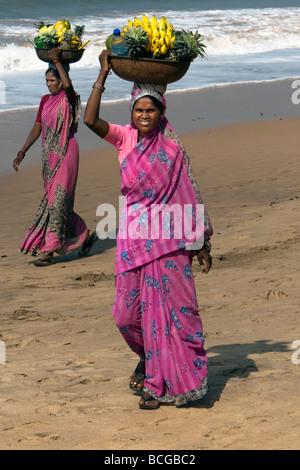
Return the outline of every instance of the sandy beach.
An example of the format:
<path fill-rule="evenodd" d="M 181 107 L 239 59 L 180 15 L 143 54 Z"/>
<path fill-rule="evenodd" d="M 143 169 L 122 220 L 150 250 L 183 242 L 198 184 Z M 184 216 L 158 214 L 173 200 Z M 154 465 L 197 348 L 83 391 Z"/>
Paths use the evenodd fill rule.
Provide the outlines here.
<path fill-rule="evenodd" d="M 300 303 L 300 224 L 299 220 L 300 128 L 299 106 L 292 105 L 290 84 L 284 81 L 277 84 L 225 87 L 200 93 L 197 102 L 195 93 L 171 94 L 167 116 L 177 131 L 189 154 L 199 185 L 214 227 L 212 242 L 213 268 L 205 277 L 195 263 L 194 273 L 209 362 L 209 392 L 203 400 L 182 408 L 164 407 L 152 412 L 138 410 L 139 396 L 129 390 L 128 382 L 137 360 L 117 331 L 113 317 L 115 240 L 97 241 L 89 255 L 81 260 L 76 251 L 67 256 L 56 256 L 56 264 L 46 268 L 35 268 L 30 257 L 20 254 L 18 250 L 42 196 L 41 168 L 36 159 L 41 144 L 37 142 L 31 156 L 17 174 L 10 171 L 0 177 L 1 230 L 0 235 L 1 311 L 0 341 L 6 344 L 6 364 L 0 364 L 0 450 L 13 450 L 209 450 L 300 449 L 300 419 L 299 394 L 300 365 L 293 359 L 293 343 L 300 339 L 299 317 Z M 93 230 L 97 224 L 96 210 L 99 204 L 108 203 L 118 206 L 120 179 L 116 151 L 98 142 L 81 122 L 79 140 L 82 148 L 80 170 L 76 194 L 75 209 Z M 31 126 L 35 110 L 1 114 L 1 158 L 10 164 Z M 128 108 L 124 103 L 109 109 L 121 119 L 126 119 Z M 13 131 L 15 120 L 21 136 Z"/>

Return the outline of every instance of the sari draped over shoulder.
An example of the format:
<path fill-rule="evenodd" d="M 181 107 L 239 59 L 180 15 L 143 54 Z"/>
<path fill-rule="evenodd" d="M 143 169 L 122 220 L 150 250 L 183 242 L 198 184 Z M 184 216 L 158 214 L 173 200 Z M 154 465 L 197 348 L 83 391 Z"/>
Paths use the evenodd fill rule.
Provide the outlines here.
<path fill-rule="evenodd" d="M 202 248 L 205 241 L 209 239 L 212 234 L 212 227 L 196 182 L 188 156 L 177 135 L 166 118 L 164 117 L 156 128 L 152 131 L 131 150 L 121 164 L 122 194 L 125 198 L 119 228 L 115 267 L 116 275 L 144 265 L 165 255 L 182 249 L 194 251 Z"/>
<path fill-rule="evenodd" d="M 38 209 L 35 217 L 26 235 L 21 248 L 22 252 L 34 255 L 54 252 L 64 254 L 77 248 L 83 244 L 87 235 L 87 228 L 84 221 L 73 210 L 79 162 L 79 150 L 78 143 L 74 135 L 77 130 L 77 123 L 80 116 L 81 108 L 79 96 L 77 95 L 74 109 L 69 101 L 63 88 L 57 94 L 49 98 L 43 108 L 41 121 L 43 146 L 42 151 L 42 174 L 44 182 L 44 195 Z"/>

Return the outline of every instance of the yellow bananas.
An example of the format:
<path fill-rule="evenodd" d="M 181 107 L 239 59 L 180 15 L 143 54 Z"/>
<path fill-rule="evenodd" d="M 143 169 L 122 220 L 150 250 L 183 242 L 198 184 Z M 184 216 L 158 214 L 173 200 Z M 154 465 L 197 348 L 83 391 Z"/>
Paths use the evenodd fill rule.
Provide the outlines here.
<path fill-rule="evenodd" d="M 173 41 L 175 40 L 175 36 L 172 24 L 164 17 L 163 17 L 158 21 L 157 17 L 154 14 L 151 20 L 144 14 L 141 21 L 139 18 L 135 17 L 133 21 L 128 19 L 128 26 L 124 26 L 124 31 L 128 31 L 133 25 L 137 28 L 141 28 L 147 33 L 148 39 L 148 43 L 145 48 L 147 53 L 152 53 L 153 57 L 156 58 L 166 55 L 173 46 Z"/>
<path fill-rule="evenodd" d="M 159 22 L 154 14 L 151 20 L 150 25 L 151 23 L 151 42 L 150 49 L 153 53 L 153 57 L 159 57 L 167 54 L 170 49 L 172 48 L 172 44 L 175 39 L 175 37 L 173 29 L 173 25 L 164 17 L 162 17 Z"/>

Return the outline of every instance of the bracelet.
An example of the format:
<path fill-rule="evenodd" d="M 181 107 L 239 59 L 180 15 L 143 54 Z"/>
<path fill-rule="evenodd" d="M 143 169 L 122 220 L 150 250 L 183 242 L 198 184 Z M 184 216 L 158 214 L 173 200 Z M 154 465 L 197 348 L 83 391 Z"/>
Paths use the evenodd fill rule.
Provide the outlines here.
<path fill-rule="evenodd" d="M 99 71 L 99 72 L 104 71 L 108 73 L 110 76 L 112 74 L 111 70 L 101 68 Z"/>
<path fill-rule="evenodd" d="M 23 159 L 25 156 L 25 152 L 21 151 L 20 150 L 17 154 L 18 158 L 20 155 Z"/>
<path fill-rule="evenodd" d="M 105 90 L 105 87 L 101 84 L 97 82 L 96 81 L 93 85 L 93 88 L 97 88 L 102 92 L 106 91 Z"/>
<path fill-rule="evenodd" d="M 54 60 L 53 58 L 53 63 L 56 65 L 61 62 L 59 58 L 55 58 Z"/>

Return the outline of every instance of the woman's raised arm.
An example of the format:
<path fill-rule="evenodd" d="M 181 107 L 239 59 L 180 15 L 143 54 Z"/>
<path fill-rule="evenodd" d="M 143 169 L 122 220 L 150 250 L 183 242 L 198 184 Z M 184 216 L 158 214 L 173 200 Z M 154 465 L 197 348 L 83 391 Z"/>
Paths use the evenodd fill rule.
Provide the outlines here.
<path fill-rule="evenodd" d="M 105 90 L 104 85 L 108 74 L 110 70 L 110 67 L 108 59 L 110 52 L 106 50 L 103 50 L 99 57 L 100 65 L 101 66 L 99 74 L 97 81 L 93 84 L 93 90 L 89 98 L 86 108 L 84 118 L 84 122 L 91 130 L 102 138 L 106 136 L 109 130 L 109 124 L 105 121 L 99 117 L 101 100 L 102 94 Z"/>
<path fill-rule="evenodd" d="M 52 48 L 50 52 L 52 58 L 58 72 L 64 89 L 67 95 L 68 96 L 72 95 L 74 92 L 73 86 L 70 78 L 68 73 L 64 69 L 60 60 L 61 49 L 58 47 L 54 48 Z"/>

